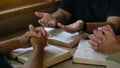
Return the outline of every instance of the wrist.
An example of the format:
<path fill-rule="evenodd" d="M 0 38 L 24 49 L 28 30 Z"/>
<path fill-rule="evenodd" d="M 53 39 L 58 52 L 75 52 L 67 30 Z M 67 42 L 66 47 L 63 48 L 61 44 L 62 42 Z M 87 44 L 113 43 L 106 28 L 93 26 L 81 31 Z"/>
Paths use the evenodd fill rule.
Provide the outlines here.
<path fill-rule="evenodd" d="M 39 52 L 37 53 L 44 52 L 44 48 L 46 47 L 41 47 L 43 46 L 39 47 L 32 47 L 34 48 L 34 52 Z"/>
<path fill-rule="evenodd" d="M 87 26 L 86 22 L 81 21 L 83 20 L 79 20 L 77 21 L 81 22 L 81 28 L 79 32 L 79 33 L 84 32 L 86 32 L 87 28 Z"/>
<path fill-rule="evenodd" d="M 18 36 L 19 46 L 18 44 L 19 48 L 22 48 L 23 43 L 23 39 L 21 35 L 19 38 Z"/>
<path fill-rule="evenodd" d="M 116 52 L 120 51 L 120 42 L 118 40 L 114 45 L 116 46 L 113 48 L 114 52 Z"/>
<path fill-rule="evenodd" d="M 21 37 L 18 37 L 19 43 L 19 48 L 25 48 L 25 44 L 27 46 L 28 41 L 29 42 L 27 38 L 28 37 L 23 36 L 19 36 Z"/>
<path fill-rule="evenodd" d="M 87 25 L 84 21 L 83 24 L 81 31 L 86 32 L 87 28 Z"/>
<path fill-rule="evenodd" d="M 60 22 L 56 19 L 58 18 L 53 17 L 54 25 L 53 27 L 56 28 L 58 28 L 58 25 L 56 25 Z"/>

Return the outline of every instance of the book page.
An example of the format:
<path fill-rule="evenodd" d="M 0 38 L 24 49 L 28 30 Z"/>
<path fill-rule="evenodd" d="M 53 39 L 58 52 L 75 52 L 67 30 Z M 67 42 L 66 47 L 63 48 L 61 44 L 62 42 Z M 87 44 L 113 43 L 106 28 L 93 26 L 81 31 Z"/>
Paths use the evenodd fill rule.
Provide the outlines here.
<path fill-rule="evenodd" d="M 44 59 L 47 60 L 51 59 L 49 58 L 54 58 L 55 57 L 63 54 L 69 52 L 66 50 L 62 49 L 55 46 L 49 46 L 45 48 L 45 55 Z"/>
<path fill-rule="evenodd" d="M 50 36 L 49 39 L 53 39 L 61 41 L 66 43 L 70 43 L 71 42 L 75 39 L 80 36 L 78 32 L 72 34 L 64 31 L 65 30 L 59 29 L 55 28 L 57 29 L 51 28 L 45 28 L 46 30 L 46 32 L 47 30 Z"/>
<path fill-rule="evenodd" d="M 75 53 L 73 57 L 74 62 L 82 63 L 93 64 L 102 65 L 106 65 L 106 60 L 104 59 L 108 56 L 107 55 L 96 51 L 92 49 L 90 44 L 88 40 L 81 40 Z M 77 61 L 77 59 L 78 59 L 78 60 Z"/>
<path fill-rule="evenodd" d="M 52 42 L 52 43 L 56 43 L 57 46 L 57 43 L 61 45 L 63 44 L 65 46 L 66 45 L 67 46 L 67 45 L 71 45 L 70 47 L 71 47 L 79 42 L 78 41 L 79 41 L 82 35 L 82 34 L 80 34 L 77 32 L 72 34 L 64 31 L 64 30 L 61 29 L 57 29 L 57 28 L 45 28 L 45 29 L 49 33 L 50 36 L 49 36 L 49 42 L 51 43 Z M 73 43 L 75 43 L 73 44 Z M 60 44 L 61 43 L 61 44 Z M 72 44 L 72 45 L 71 44 Z"/>
<path fill-rule="evenodd" d="M 33 47 L 28 47 L 30 48 L 20 48 L 12 51 L 12 53 L 15 53 L 22 54 L 33 50 Z"/>
<path fill-rule="evenodd" d="M 33 47 L 28 47 L 30 48 L 21 48 L 14 50 L 10 53 L 10 57 L 14 58 L 15 60 L 16 56 L 22 55 L 26 53 L 31 52 L 33 49 Z"/>
<path fill-rule="evenodd" d="M 55 64 L 65 60 L 71 57 L 71 54 L 68 50 L 62 49 L 52 45 L 48 45 L 50 46 L 45 47 L 45 51 L 44 60 L 44 66 L 48 67 Z M 27 61 L 30 56 L 31 54 L 32 56 L 32 52 L 32 51 L 25 54 L 18 56 L 17 57 L 19 61 L 23 63 Z"/>

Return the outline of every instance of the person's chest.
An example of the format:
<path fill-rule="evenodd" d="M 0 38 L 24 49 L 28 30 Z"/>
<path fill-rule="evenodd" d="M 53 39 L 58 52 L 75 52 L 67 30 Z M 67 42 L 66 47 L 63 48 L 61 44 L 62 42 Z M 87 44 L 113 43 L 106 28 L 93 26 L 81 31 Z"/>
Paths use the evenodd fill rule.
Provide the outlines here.
<path fill-rule="evenodd" d="M 103 20 L 102 21 L 106 19 L 107 15 L 110 5 L 111 1 L 110 3 L 110 0 L 75 0 L 75 4 L 74 5 L 75 9 L 74 14 L 75 12 L 75 16 L 77 19 L 82 18 L 85 20 L 87 19 L 88 21 L 92 20 L 91 21 L 99 20 Z"/>

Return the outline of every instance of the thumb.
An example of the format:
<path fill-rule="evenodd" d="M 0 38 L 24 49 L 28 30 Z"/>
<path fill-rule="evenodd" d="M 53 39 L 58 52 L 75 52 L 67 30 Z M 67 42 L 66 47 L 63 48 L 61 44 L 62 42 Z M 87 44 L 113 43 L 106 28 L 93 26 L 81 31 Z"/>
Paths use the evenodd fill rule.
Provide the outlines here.
<path fill-rule="evenodd" d="M 37 32 L 37 31 L 34 26 L 30 24 L 29 27 L 30 32 L 31 36 L 40 37 L 42 35 L 38 33 Z"/>
<path fill-rule="evenodd" d="M 59 25 L 57 26 L 64 30 L 68 29 L 67 26 L 64 25 L 60 23 L 56 24 Z"/>
<path fill-rule="evenodd" d="M 112 31 L 110 32 L 114 34 L 114 32 L 110 25 L 106 25 L 106 27 L 105 28 L 109 30 L 110 31 Z"/>
<path fill-rule="evenodd" d="M 30 32 L 31 31 L 35 31 L 35 27 L 34 26 L 30 24 L 29 27 Z"/>
<path fill-rule="evenodd" d="M 58 26 L 60 27 L 62 24 L 61 23 L 57 23 Z"/>
<path fill-rule="evenodd" d="M 64 28 L 64 25 L 60 23 L 56 24 L 59 26 L 57 27 Z"/>
<path fill-rule="evenodd" d="M 43 13 L 39 12 L 35 12 L 35 15 L 38 17 L 43 17 L 45 15 Z"/>
<path fill-rule="evenodd" d="M 107 25 L 99 29 L 103 31 L 103 32 L 108 31 L 112 33 L 114 36 L 114 32 L 113 29 L 109 26 L 111 25 Z"/>

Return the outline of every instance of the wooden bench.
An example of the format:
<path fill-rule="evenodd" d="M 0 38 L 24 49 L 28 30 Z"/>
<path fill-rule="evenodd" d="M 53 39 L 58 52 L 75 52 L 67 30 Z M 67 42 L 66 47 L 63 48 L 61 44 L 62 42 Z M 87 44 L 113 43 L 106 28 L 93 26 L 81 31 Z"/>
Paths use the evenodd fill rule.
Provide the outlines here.
<path fill-rule="evenodd" d="M 59 1 L 49 0 L 10 0 L 12 2 L 9 2 L 9 0 L 2 0 L 0 3 L 0 32 L 0 36 L 15 32 L 22 30 L 27 29 L 29 24 L 37 25 L 35 24 L 37 24 L 38 16 L 37 18 L 34 14 L 35 11 L 47 12 L 51 12 L 55 11 L 55 10 L 59 4 Z M 10 3 L 8 4 L 7 5 L 7 1 Z M 6 4 L 5 5 L 1 4 L 2 3 Z M 30 1 L 32 2 L 27 2 Z M 17 4 L 12 4 L 15 3 Z M 20 1 L 22 2 L 19 2 Z M 4 8 L 1 8 L 2 7 Z"/>

